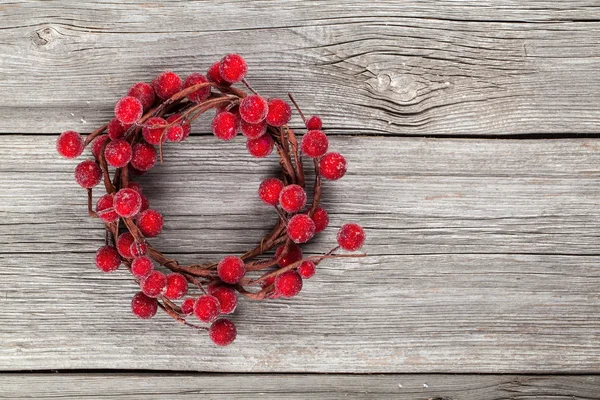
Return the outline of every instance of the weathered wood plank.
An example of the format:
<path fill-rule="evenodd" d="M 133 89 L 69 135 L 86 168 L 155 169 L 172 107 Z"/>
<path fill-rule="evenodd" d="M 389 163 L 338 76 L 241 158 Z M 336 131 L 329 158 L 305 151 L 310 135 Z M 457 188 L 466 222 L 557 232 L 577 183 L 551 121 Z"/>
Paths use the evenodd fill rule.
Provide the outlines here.
<path fill-rule="evenodd" d="M 136 286 L 123 271 L 105 276 L 92 267 L 93 251 L 104 241 L 101 226 L 86 216 L 85 195 L 72 180 L 73 161 L 59 160 L 54 152 L 52 136 L 11 136 L 0 145 L 0 321 L 0 369 L 136 368 L 236 372 L 596 372 L 600 370 L 600 277 L 597 266 L 600 141 L 594 140 L 524 141 L 457 140 L 333 137 L 331 146 L 348 154 L 350 169 L 344 180 L 326 184 L 324 203 L 331 212 L 331 228 L 306 249 L 308 253 L 326 250 L 333 241 L 336 227 L 351 219 L 367 227 L 369 258 L 323 262 L 316 277 L 307 282 L 302 294 L 292 301 L 242 302 L 234 319 L 240 325 L 237 344 L 223 350 L 210 345 L 208 339 L 161 316 L 150 322 L 133 319 L 127 306 Z M 271 214 L 256 200 L 255 189 L 262 178 L 274 172 L 275 159 L 255 161 L 246 154 L 241 140 L 225 144 L 208 137 L 195 137 L 182 144 L 166 146 L 166 162 L 141 179 L 152 204 L 166 215 L 165 233 L 151 243 L 186 262 L 240 252 L 254 244 L 270 224 Z"/>
<path fill-rule="evenodd" d="M 239 51 L 250 61 L 250 81 L 267 96 L 281 96 L 292 90 L 308 113 L 320 112 L 333 132 L 424 135 L 453 135 L 558 134 L 599 133 L 600 74 L 600 32 L 597 28 L 600 8 L 595 0 L 572 0 L 567 2 L 475 1 L 442 1 L 399 2 L 394 0 L 326 2 L 237 0 L 224 3 L 176 1 L 154 3 L 79 1 L 76 6 L 67 1 L 13 2 L 0 6 L 0 90 L 11 95 L 0 98 L 0 133 L 50 133 L 72 128 L 84 130 L 109 118 L 114 102 L 134 81 L 151 79 L 157 72 L 169 68 L 184 74 L 206 68 L 226 52 Z M 206 132 L 206 123 L 197 132 Z"/>
<path fill-rule="evenodd" d="M 56 398 L 75 399 L 102 394 L 102 399 L 196 399 L 201 394 L 213 399 L 246 399 L 250 398 L 273 399 L 408 399 L 421 400 L 425 399 L 496 400 L 520 399 L 539 400 L 546 399 L 567 400 L 578 399 L 585 400 L 600 399 L 600 379 L 597 375 L 565 376 L 467 375 L 310 375 L 288 374 L 168 374 L 61 373 L 57 374 L 0 374 L 0 398 L 13 399 L 52 399 Z"/>

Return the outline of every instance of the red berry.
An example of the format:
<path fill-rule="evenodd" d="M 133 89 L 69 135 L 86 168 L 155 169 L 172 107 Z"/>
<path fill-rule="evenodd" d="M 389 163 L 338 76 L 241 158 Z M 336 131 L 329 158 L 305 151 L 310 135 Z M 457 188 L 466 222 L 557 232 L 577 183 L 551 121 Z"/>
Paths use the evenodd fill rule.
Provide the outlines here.
<path fill-rule="evenodd" d="M 96 251 L 95 261 L 97 268 L 104 272 L 111 272 L 117 269 L 121 263 L 121 259 L 118 252 L 116 248 L 111 246 L 103 246 Z"/>
<path fill-rule="evenodd" d="M 315 233 L 315 225 L 312 219 L 308 215 L 304 214 L 297 214 L 292 217 L 288 222 L 287 227 L 287 231 L 288 237 L 296 243 L 305 243 L 313 237 Z"/>
<path fill-rule="evenodd" d="M 157 145 L 166 141 L 166 135 L 163 133 L 165 129 L 164 126 L 167 125 L 167 121 L 162 118 L 158 117 L 150 117 L 144 124 L 142 130 L 142 134 L 144 138 L 148 143 L 153 145 Z"/>
<path fill-rule="evenodd" d="M 140 171 L 147 171 L 151 169 L 155 164 L 157 160 L 157 153 L 155 147 L 147 143 L 140 142 L 133 145 L 132 152 L 131 166 Z"/>
<path fill-rule="evenodd" d="M 302 287 L 302 279 L 296 271 L 291 270 L 283 273 L 277 276 L 275 280 L 275 287 L 276 291 L 280 296 L 288 298 L 297 295 L 301 291 Z"/>
<path fill-rule="evenodd" d="M 126 232 L 119 235 L 117 239 L 117 249 L 120 255 L 125 258 L 133 258 L 131 252 L 131 247 L 134 242 L 134 239 L 130 232 Z"/>
<path fill-rule="evenodd" d="M 306 121 L 306 128 L 309 130 L 321 130 L 322 128 L 322 123 L 321 118 L 315 115 L 314 115 Z"/>
<path fill-rule="evenodd" d="M 247 70 L 247 65 L 244 59 L 240 55 L 236 54 L 228 54 L 220 61 L 219 66 L 219 70 L 221 78 L 225 81 L 230 83 L 234 83 L 242 80 L 246 76 Z"/>
<path fill-rule="evenodd" d="M 241 258 L 234 256 L 226 256 L 221 259 L 217 267 L 217 272 L 221 280 L 225 282 L 230 284 L 234 284 L 240 281 L 245 274 L 246 270 L 244 262 Z"/>
<path fill-rule="evenodd" d="M 159 235 L 162 230 L 163 226 L 163 218 L 160 212 L 151 209 L 147 209 L 139 214 L 136 222 L 139 229 L 145 237 L 155 237 Z"/>
<path fill-rule="evenodd" d="M 217 114 L 214 118 L 212 122 L 212 130 L 214 135 L 218 138 L 222 140 L 231 140 L 237 135 L 238 129 L 238 119 L 233 113 L 225 111 Z"/>
<path fill-rule="evenodd" d="M 110 140 L 109 139 L 108 135 L 104 134 L 97 137 L 92 141 L 91 146 L 91 151 L 93 156 L 98 160 L 100 159 L 100 155 L 106 142 Z"/>
<path fill-rule="evenodd" d="M 188 284 L 186 278 L 182 274 L 176 273 L 172 273 L 167 276 L 167 285 L 165 293 L 165 297 L 171 300 L 181 299 L 187 293 L 188 289 Z"/>
<path fill-rule="evenodd" d="M 264 135 L 256 139 L 248 139 L 246 145 L 247 149 L 251 155 L 258 158 L 262 158 L 267 156 L 272 153 L 274 142 L 270 135 Z"/>
<path fill-rule="evenodd" d="M 154 298 L 158 297 L 163 294 L 166 288 L 167 284 L 167 279 L 163 273 L 159 271 L 153 270 L 147 277 L 143 279 L 140 286 L 141 286 L 142 291 L 146 296 Z"/>
<path fill-rule="evenodd" d="M 141 212 L 147 210 L 149 207 L 149 202 L 147 198 L 147 197 L 142 194 L 141 193 L 142 205 L 140 211 Z"/>
<path fill-rule="evenodd" d="M 237 335 L 237 330 L 234 323 L 228 319 L 223 318 L 214 322 L 209 329 L 209 337 L 216 345 L 221 346 L 226 346 L 232 343 L 235 339 Z"/>
<path fill-rule="evenodd" d="M 97 201 L 96 206 L 96 213 L 101 220 L 106 223 L 110 223 L 118 220 L 119 216 L 114 210 L 113 205 L 114 200 L 112 194 L 105 194 Z"/>
<path fill-rule="evenodd" d="M 154 269 L 154 266 L 152 261 L 149 257 L 145 256 L 139 256 L 134 259 L 131 264 L 131 272 L 133 276 L 140 280 L 145 278 L 151 274 Z"/>
<path fill-rule="evenodd" d="M 274 206 L 278 204 L 280 194 L 284 186 L 283 182 L 276 178 L 267 178 L 261 182 L 258 191 L 259 198 L 266 204 Z"/>
<path fill-rule="evenodd" d="M 350 251 L 355 251 L 359 249 L 363 246 L 365 239 L 365 233 L 363 229 L 357 224 L 353 223 L 349 223 L 342 226 L 338 232 L 337 237 L 337 241 L 340 246 L 344 249 Z"/>
<path fill-rule="evenodd" d="M 98 165 L 94 161 L 90 160 L 86 160 L 77 165 L 74 174 L 76 182 L 82 187 L 87 189 L 95 186 L 101 181 L 102 177 L 102 171 Z"/>
<path fill-rule="evenodd" d="M 315 232 L 318 233 L 324 230 L 328 226 L 329 222 L 329 218 L 328 214 L 323 208 L 319 207 L 317 207 L 312 217 L 313 220 L 315 224 Z"/>
<path fill-rule="evenodd" d="M 158 308 L 158 303 L 156 299 L 148 297 L 143 292 L 138 292 L 133 298 L 131 304 L 132 312 L 138 317 L 142 319 L 149 319 L 153 317 L 156 313 Z"/>
<path fill-rule="evenodd" d="M 127 125 L 132 124 L 139 120 L 143 114 L 143 106 L 141 102 L 136 98 L 131 96 L 126 96 L 118 100 L 115 106 L 114 111 L 116 118 L 122 123 Z"/>
<path fill-rule="evenodd" d="M 83 153 L 84 147 L 84 140 L 80 134 L 74 131 L 70 130 L 64 132 L 59 135 L 56 142 L 56 148 L 58 152 L 61 156 L 65 158 L 72 159 L 77 157 Z"/>
<path fill-rule="evenodd" d="M 132 126 L 128 124 L 124 124 L 115 117 L 108 123 L 107 128 L 107 133 L 109 138 L 113 140 L 123 138 L 126 132 L 126 131 Z"/>
<path fill-rule="evenodd" d="M 319 171 L 320 175 L 326 179 L 331 180 L 337 180 L 343 177 L 346 171 L 347 167 L 346 161 L 344 157 L 338 153 L 332 152 L 324 155 L 321 159 L 319 163 Z"/>
<path fill-rule="evenodd" d="M 240 124 L 240 128 L 243 135 L 249 139 L 254 139 L 258 138 L 262 136 L 266 133 L 267 129 L 267 124 L 264 120 L 256 124 L 252 124 L 245 121 L 246 120 L 241 120 Z"/>
<path fill-rule="evenodd" d="M 233 313 L 237 305 L 237 298 L 236 291 L 231 287 L 223 285 L 218 285 L 216 286 L 209 287 L 209 294 L 217 298 L 220 304 L 221 314 L 228 314 Z"/>
<path fill-rule="evenodd" d="M 154 103 L 156 96 L 154 90 L 150 84 L 143 82 L 139 82 L 132 85 L 128 92 L 128 96 L 136 97 L 142 104 L 144 110 L 150 109 Z"/>
<path fill-rule="evenodd" d="M 268 111 L 268 103 L 264 98 L 257 94 L 253 94 L 242 99 L 239 106 L 240 117 L 245 121 L 252 124 L 257 124 L 266 119 Z"/>
<path fill-rule="evenodd" d="M 141 205 L 141 197 L 139 193 L 133 189 L 127 188 L 123 188 L 118 191 L 114 196 L 114 209 L 117 214 L 122 217 L 127 218 L 131 217 L 135 215 L 140 211 Z"/>
<path fill-rule="evenodd" d="M 307 196 L 305 190 L 300 186 L 295 184 L 291 184 L 286 186 L 281 190 L 279 198 L 279 202 L 282 209 L 288 212 L 293 213 L 300 211 L 306 204 L 307 200 Z"/>
<path fill-rule="evenodd" d="M 282 253 L 285 248 L 285 244 L 278 247 L 275 252 L 275 258 L 281 257 L 278 262 L 279 267 L 284 267 L 294 263 L 301 260 L 303 256 L 302 251 L 299 246 L 292 242 L 288 247 L 287 251 L 283 256 Z"/>
<path fill-rule="evenodd" d="M 139 183 L 130 181 L 129 183 L 128 181 L 128 185 L 127 187 L 132 189 L 136 191 L 141 194 L 142 194 L 142 188 L 140 184 Z"/>
<path fill-rule="evenodd" d="M 145 255 L 147 252 L 147 248 L 148 246 L 146 242 L 138 242 L 134 241 L 131 245 L 130 248 L 130 252 L 133 258 L 138 257 Z"/>
<path fill-rule="evenodd" d="M 172 139 L 174 138 L 169 138 L 170 141 L 175 141 L 175 142 L 184 140 L 190 135 L 191 131 L 191 125 L 189 121 L 185 118 L 180 119 L 181 115 L 179 114 L 174 114 L 170 116 L 166 119 L 167 123 L 169 123 L 173 122 L 176 120 L 181 119 L 175 124 L 181 126 L 183 133 L 180 139 L 178 140 Z M 167 134 L 168 136 L 168 131 Z"/>
<path fill-rule="evenodd" d="M 184 299 L 181 305 L 182 312 L 183 314 L 188 315 L 192 314 L 194 309 L 195 303 L 195 299 L 190 297 L 189 297 L 185 299 Z"/>
<path fill-rule="evenodd" d="M 306 260 L 308 261 L 303 261 L 300 265 L 297 270 L 299 275 L 304 279 L 308 279 L 315 275 L 315 271 L 316 273 L 316 268 L 315 264 L 311 261 Z"/>
<path fill-rule="evenodd" d="M 106 145 L 104 155 L 106 160 L 108 164 L 116 168 L 121 168 L 125 166 L 130 162 L 133 155 L 133 151 L 131 146 L 128 142 L 123 139 L 118 139 L 110 142 Z"/>
<path fill-rule="evenodd" d="M 277 98 L 273 98 L 268 101 L 268 113 L 266 117 L 267 123 L 273 126 L 278 127 L 282 126 L 286 124 L 290 121 L 292 113 L 291 109 L 287 102 L 281 99 Z"/>
<path fill-rule="evenodd" d="M 303 137 L 301 143 L 301 151 L 309 157 L 314 158 L 323 156 L 327 152 L 328 146 L 328 141 L 327 137 L 323 131 L 317 130 L 309 130 Z"/>
<path fill-rule="evenodd" d="M 211 90 L 211 86 L 206 86 L 195 91 L 191 93 L 187 96 L 190 101 L 197 103 L 199 103 L 205 100 L 210 96 Z M 199 73 L 196 72 L 189 75 L 186 79 L 184 83 L 184 88 L 188 88 L 198 84 L 207 83 L 208 81 L 207 77 Z"/>
<path fill-rule="evenodd" d="M 164 100 L 168 99 L 176 93 L 182 90 L 182 81 L 180 77 L 175 73 L 170 71 L 165 71 L 156 77 L 152 82 L 152 86 L 155 92 L 158 97 Z"/>
<path fill-rule="evenodd" d="M 197 319 L 203 322 L 211 322 L 215 320 L 219 316 L 221 311 L 219 302 L 217 298 L 211 295 L 201 295 L 196 301 L 194 307 L 194 313 Z"/>
<path fill-rule="evenodd" d="M 213 82 L 221 86 L 228 86 L 231 84 L 228 82 L 224 81 L 220 74 L 220 62 L 214 62 L 216 63 L 212 64 L 207 73 L 207 79 L 211 82 Z"/>

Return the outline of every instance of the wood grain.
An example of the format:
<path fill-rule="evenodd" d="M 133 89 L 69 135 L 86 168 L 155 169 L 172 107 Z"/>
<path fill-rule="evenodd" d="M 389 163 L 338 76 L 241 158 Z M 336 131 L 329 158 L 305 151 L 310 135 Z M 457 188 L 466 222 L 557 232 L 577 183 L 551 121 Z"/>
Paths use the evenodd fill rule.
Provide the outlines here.
<path fill-rule="evenodd" d="M 114 103 L 134 81 L 149 80 L 163 69 L 173 69 L 182 74 L 204 70 L 226 52 L 241 52 L 250 64 L 249 79 L 262 94 L 281 97 L 292 90 L 307 113 L 321 113 L 331 133 L 434 136 L 491 136 L 530 134 L 567 136 L 599 133 L 600 70 L 600 7 L 595 0 L 572 0 L 567 2 L 477 1 L 343 1 L 225 1 L 114 2 L 80 1 L 76 5 L 63 1 L 18 1 L 0 5 L 0 89 L 9 95 L 0 97 L 0 133 L 54 133 L 70 129 L 86 131 L 110 118 Z M 207 132 L 207 123 L 197 127 L 197 132 Z"/>
<path fill-rule="evenodd" d="M 559 372 L 596 373 L 600 368 L 600 276 L 597 265 L 600 142 L 596 140 L 472 140 L 333 137 L 330 146 L 348 155 L 350 170 L 343 180 L 326 184 L 324 204 L 331 212 L 331 227 L 306 249 L 308 254 L 325 251 L 333 244 L 336 227 L 351 220 L 366 226 L 369 258 L 325 261 L 297 298 L 259 303 L 243 301 L 233 318 L 240 328 L 236 345 L 223 349 L 212 347 L 207 338 L 160 316 L 150 322 L 132 318 L 127 303 L 137 288 L 124 271 L 103 275 L 92 266 L 93 251 L 104 242 L 101 225 L 87 217 L 84 192 L 76 187 L 71 175 L 76 162 L 55 157 L 53 136 L 14 135 L 0 143 L 0 344 L 0 369 L 142 369 L 241 372 L 511 372 Z M 274 173 L 275 158 L 258 161 L 247 156 L 241 139 L 223 144 L 209 137 L 194 137 L 184 143 L 166 146 L 166 162 L 141 179 L 152 206 L 165 213 L 165 232 L 152 244 L 185 262 L 238 253 L 254 244 L 272 222 L 272 213 L 258 202 L 255 191 L 261 179 Z"/>

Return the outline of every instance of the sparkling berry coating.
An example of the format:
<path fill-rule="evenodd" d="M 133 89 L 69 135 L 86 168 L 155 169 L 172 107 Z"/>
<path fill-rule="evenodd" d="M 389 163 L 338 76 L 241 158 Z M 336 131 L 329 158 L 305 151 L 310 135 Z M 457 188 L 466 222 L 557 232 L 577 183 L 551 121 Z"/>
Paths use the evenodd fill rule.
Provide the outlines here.
<path fill-rule="evenodd" d="M 321 130 L 322 128 L 322 122 L 321 118 L 315 115 L 314 115 L 307 120 L 305 125 L 306 125 L 307 130 Z"/>
<path fill-rule="evenodd" d="M 247 149 L 251 155 L 258 158 L 262 158 L 270 155 L 273 149 L 274 143 L 273 138 L 269 135 L 264 135 L 256 139 L 248 139 L 246 145 Z"/>
<path fill-rule="evenodd" d="M 109 135 L 104 134 L 97 137 L 92 141 L 91 146 L 91 151 L 93 156 L 98 160 L 100 159 L 100 155 L 102 151 L 105 144 L 106 142 L 110 140 L 108 136 Z"/>
<path fill-rule="evenodd" d="M 145 255 L 147 252 L 148 246 L 146 242 L 145 241 L 141 242 L 137 242 L 135 241 L 131 244 L 130 248 L 130 252 L 133 258 L 138 257 Z"/>
<path fill-rule="evenodd" d="M 121 259 L 118 252 L 116 248 L 111 246 L 103 246 L 98 249 L 95 257 L 95 261 L 97 268 L 104 272 L 111 272 L 117 269 L 121 263 Z"/>
<path fill-rule="evenodd" d="M 241 118 L 245 121 L 252 124 L 257 124 L 266 119 L 268 111 L 268 103 L 264 98 L 257 94 L 253 94 L 242 99 L 239 106 L 239 110 Z"/>
<path fill-rule="evenodd" d="M 58 153 L 63 157 L 68 159 L 72 159 L 77 157 L 83 153 L 84 147 L 84 140 L 80 134 L 75 131 L 69 130 L 61 133 L 57 139 L 56 144 L 56 148 Z"/>
<path fill-rule="evenodd" d="M 131 247 L 134 242 L 134 239 L 130 232 L 126 232 L 119 235 L 117 239 L 117 249 L 120 255 L 125 258 L 133 258 L 131 251 Z"/>
<path fill-rule="evenodd" d="M 210 96 L 211 88 L 210 86 L 206 86 L 195 91 L 191 93 L 187 96 L 190 101 L 197 103 L 199 103 L 205 100 Z M 207 83 L 208 81 L 207 77 L 199 73 L 195 72 L 188 76 L 184 82 L 184 88 L 188 88 L 198 84 Z"/>
<path fill-rule="evenodd" d="M 212 130 L 214 135 L 219 139 L 228 141 L 233 139 L 237 135 L 238 129 L 238 119 L 233 113 L 225 111 L 226 112 L 221 112 L 216 115 L 215 116 L 212 122 Z"/>
<path fill-rule="evenodd" d="M 139 229 L 145 237 L 155 237 L 159 235 L 162 230 L 164 222 L 163 218 L 161 213 L 152 209 L 148 209 L 143 211 L 138 215 L 136 223 Z"/>
<path fill-rule="evenodd" d="M 363 229 L 357 224 L 353 223 L 349 223 L 342 226 L 339 230 L 337 236 L 337 241 L 341 248 L 345 250 L 351 251 L 355 251 L 359 249 L 363 246 L 365 239 L 365 233 Z"/>
<path fill-rule="evenodd" d="M 344 157 L 338 153 L 332 152 L 326 154 L 320 159 L 319 164 L 319 171 L 320 175 L 326 179 L 331 180 L 337 180 L 343 177 L 346 172 L 347 166 L 346 161 Z"/>
<path fill-rule="evenodd" d="M 141 142 L 133 145 L 132 150 L 131 166 L 140 171 L 147 171 L 151 169 L 155 164 L 157 160 L 157 152 L 155 148 L 151 145 L 147 143 Z"/>
<path fill-rule="evenodd" d="M 288 103 L 281 99 L 277 98 L 273 98 L 268 101 L 268 112 L 266 118 L 267 124 L 277 127 L 283 126 L 289 122 L 291 118 L 292 112 L 291 108 Z"/>
<path fill-rule="evenodd" d="M 167 285 L 165 293 L 165 297 L 171 300 L 176 300 L 182 298 L 187 293 L 188 289 L 188 283 L 186 279 L 182 274 L 176 273 L 172 273 L 167 276 Z"/>
<path fill-rule="evenodd" d="M 262 136 L 266 133 L 267 129 L 267 125 L 266 121 L 262 121 L 256 124 L 252 124 L 245 121 L 246 120 L 241 120 L 240 125 L 240 129 L 243 135 L 249 139 L 254 139 L 258 138 Z"/>
<path fill-rule="evenodd" d="M 98 165 L 93 160 L 87 160 L 80 163 L 76 166 L 74 174 L 76 182 L 82 187 L 87 189 L 91 188 L 95 186 L 101 181 L 102 177 L 102 171 Z"/>
<path fill-rule="evenodd" d="M 258 194 L 260 199 L 266 204 L 276 206 L 279 201 L 279 197 L 281 192 L 284 187 L 284 183 L 280 179 L 274 178 L 268 178 L 262 181 L 258 189 Z"/>
<path fill-rule="evenodd" d="M 278 262 L 279 267 L 284 267 L 294 263 L 301 260 L 303 256 L 302 250 L 299 246 L 292 242 L 288 247 L 287 252 L 282 255 L 285 248 L 285 244 L 278 247 L 275 252 L 275 258 L 281 257 Z"/>
<path fill-rule="evenodd" d="M 104 155 L 106 160 L 108 164 L 116 168 L 120 168 L 126 166 L 131 160 L 133 155 L 133 151 L 131 146 L 126 140 L 122 139 L 118 139 L 110 142 L 106 145 Z"/>
<path fill-rule="evenodd" d="M 245 78 L 247 71 L 247 65 L 244 59 L 240 55 L 236 54 L 228 54 L 220 61 L 219 66 L 219 70 L 221 78 L 225 81 L 231 83 L 235 83 L 240 81 Z"/>
<path fill-rule="evenodd" d="M 221 314 L 230 314 L 234 312 L 237 305 L 237 295 L 235 290 L 231 287 L 223 285 L 217 285 L 209 287 L 209 294 L 217 298 L 219 302 L 220 306 Z"/>
<path fill-rule="evenodd" d="M 131 126 L 127 124 L 123 124 L 120 120 L 115 117 L 108 122 L 107 129 L 107 133 L 109 138 L 113 140 L 119 139 L 123 138 L 126 132 Z"/>
<path fill-rule="evenodd" d="M 235 339 L 237 335 L 237 331 L 236 327 L 234 323 L 228 319 L 223 318 L 214 322 L 209 329 L 209 337 L 216 345 L 221 346 L 226 346 L 232 343 Z"/>
<path fill-rule="evenodd" d="M 315 264 L 311 261 L 306 260 L 301 263 L 297 270 L 298 274 L 304 279 L 308 279 L 315 275 L 315 271 L 316 273 L 316 268 Z"/>
<path fill-rule="evenodd" d="M 150 84 L 143 82 L 139 82 L 132 85 L 128 92 L 128 96 L 136 97 L 141 103 L 143 107 L 144 111 L 146 111 L 150 109 L 154 103 L 156 96 L 154 90 Z"/>
<path fill-rule="evenodd" d="M 184 299 L 181 305 L 181 307 L 183 314 L 188 315 L 192 314 L 194 309 L 195 303 L 195 299 L 190 297 L 189 297 L 185 299 Z"/>
<path fill-rule="evenodd" d="M 136 190 L 128 188 L 123 188 L 118 191 L 114 196 L 114 209 L 117 214 L 122 217 L 127 218 L 131 217 L 135 215 L 140 211 L 141 205 L 141 196 Z"/>
<path fill-rule="evenodd" d="M 149 319 L 153 317 L 156 313 L 158 308 L 158 303 L 156 299 L 148 297 L 143 292 L 138 292 L 133 298 L 131 304 L 132 312 L 138 317 L 142 319 Z"/>
<path fill-rule="evenodd" d="M 231 83 L 224 81 L 220 73 L 220 62 L 218 61 L 211 65 L 212 66 L 208 69 L 206 77 L 209 81 L 221 86 L 227 86 L 231 85 Z"/>
<path fill-rule="evenodd" d="M 299 274 L 295 270 L 291 270 L 283 273 L 278 276 L 275 280 L 275 289 L 278 294 L 282 297 L 290 298 L 296 295 L 301 291 L 303 282 Z"/>
<path fill-rule="evenodd" d="M 142 291 L 146 296 L 154 298 L 158 297 L 163 294 L 166 288 L 167 284 L 167 278 L 162 272 L 154 270 L 147 277 L 143 279 L 140 286 L 141 286 Z"/>
<path fill-rule="evenodd" d="M 194 307 L 194 314 L 200 321 L 209 323 L 217 319 L 221 311 L 219 302 L 217 298 L 211 295 L 201 295 L 196 301 Z"/>
<path fill-rule="evenodd" d="M 152 86 L 156 94 L 160 99 L 165 100 L 169 98 L 178 92 L 182 90 L 183 84 L 181 78 L 175 73 L 171 71 L 165 71 L 156 77 L 152 82 Z"/>
<path fill-rule="evenodd" d="M 326 229 L 329 223 L 329 217 L 327 211 L 320 207 L 317 207 L 312 217 L 313 220 L 315 224 L 315 233 L 318 233 Z"/>
<path fill-rule="evenodd" d="M 106 223 L 110 223 L 115 221 L 119 218 L 118 214 L 114 210 L 113 205 L 114 199 L 112 194 L 105 194 L 97 201 L 96 206 L 96 213 L 101 220 Z"/>
<path fill-rule="evenodd" d="M 168 141 L 173 142 L 179 142 L 184 140 L 184 128 L 178 125 L 174 125 L 168 128 L 165 135 Z"/>
<path fill-rule="evenodd" d="M 157 145 L 166 141 L 166 137 L 163 133 L 165 129 L 164 126 L 167 125 L 167 121 L 165 119 L 158 117 L 150 117 L 144 124 L 142 130 L 142 134 L 144 138 L 148 143 L 153 145 Z"/>
<path fill-rule="evenodd" d="M 151 274 L 154 269 L 153 261 L 147 256 L 139 256 L 134 259 L 131 264 L 131 272 L 134 277 L 141 280 L 145 278 Z"/>
<path fill-rule="evenodd" d="M 282 209 L 288 212 L 293 213 L 300 211 L 306 204 L 307 200 L 307 196 L 305 190 L 300 186 L 295 184 L 291 184 L 286 186 L 281 190 L 279 198 L 279 202 Z"/>
<path fill-rule="evenodd" d="M 143 111 L 143 106 L 141 102 L 136 98 L 132 96 L 126 96 L 118 100 L 114 109 L 115 117 L 122 123 L 126 125 L 132 124 L 142 117 Z"/>
<path fill-rule="evenodd" d="M 171 123 L 177 120 L 180 120 L 175 124 L 183 129 L 181 132 L 171 132 L 167 131 L 166 135 L 168 140 L 175 142 L 183 141 L 190 135 L 191 131 L 191 125 L 188 119 L 180 119 L 181 115 L 179 114 L 173 114 L 166 119 L 167 123 Z"/>
<path fill-rule="evenodd" d="M 323 156 L 327 152 L 328 146 L 328 139 L 324 132 L 317 130 L 310 130 L 302 137 L 301 146 L 300 146 L 303 153 L 309 157 L 313 158 L 317 158 Z"/>
<path fill-rule="evenodd" d="M 222 281 L 230 284 L 234 284 L 240 281 L 245 274 L 246 270 L 244 262 L 241 258 L 234 256 L 226 256 L 221 259 L 217 267 L 217 272 L 219 277 Z"/>
<path fill-rule="evenodd" d="M 310 240 L 314 236 L 315 232 L 315 225 L 312 219 L 308 215 L 304 214 L 297 214 L 292 217 L 288 222 L 287 227 L 287 231 L 288 237 L 296 243 L 304 243 Z"/>

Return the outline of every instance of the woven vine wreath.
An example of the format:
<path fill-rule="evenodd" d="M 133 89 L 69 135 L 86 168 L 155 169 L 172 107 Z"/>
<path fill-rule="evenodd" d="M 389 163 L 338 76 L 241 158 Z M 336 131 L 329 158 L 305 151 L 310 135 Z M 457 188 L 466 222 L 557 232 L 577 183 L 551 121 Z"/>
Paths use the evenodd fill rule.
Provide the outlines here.
<path fill-rule="evenodd" d="M 322 193 L 322 179 L 338 180 L 346 173 L 346 160 L 337 152 L 328 152 L 328 140 L 318 116 L 306 119 L 290 94 L 290 98 L 308 129 L 299 145 L 293 130 L 288 126 L 292 113 L 291 107 L 282 99 L 261 97 L 246 81 L 247 64 L 240 55 L 230 54 L 211 66 L 206 75 L 192 73 L 183 82 L 176 73 L 168 71 L 160 74 L 150 83 L 135 83 L 115 105 L 115 118 L 88 135 L 85 140 L 76 131 L 66 131 L 59 136 L 56 144 L 59 154 L 66 158 L 77 158 L 88 144 L 95 159 L 81 162 L 75 169 L 75 181 L 88 191 L 88 214 L 105 222 L 105 246 L 98 249 L 95 259 L 96 267 L 105 272 L 115 271 L 123 263 L 142 290 L 133 296 L 131 304 L 132 312 L 141 319 L 153 318 L 159 308 L 175 320 L 193 328 L 207 331 L 214 344 L 224 346 L 232 343 L 238 333 L 232 320 L 219 317 L 235 310 L 239 294 L 253 300 L 293 297 L 300 292 L 304 279 L 312 278 L 319 262 L 325 258 L 365 256 L 365 254 L 338 254 L 337 250 L 355 251 L 362 247 L 365 237 L 364 229 L 353 223 L 342 225 L 337 236 L 338 246 L 323 255 L 304 257 L 298 244 L 308 242 L 315 234 L 324 230 L 330 221 L 327 212 L 319 206 Z M 140 185 L 131 179 L 150 170 L 158 160 L 163 161 L 162 145 L 166 142 L 181 142 L 189 136 L 191 122 L 210 109 L 217 111 L 211 123 L 214 135 L 221 140 L 233 140 L 240 131 L 247 139 L 246 148 L 253 157 L 267 157 L 276 147 L 283 178 L 267 178 L 259 185 L 258 194 L 261 200 L 277 212 L 278 219 L 271 231 L 262 238 L 257 246 L 241 255 L 226 256 L 219 261 L 184 266 L 166 257 L 147 242 L 147 238 L 157 237 L 163 227 L 163 217 L 158 211 L 151 209 Z M 308 206 L 302 156 L 311 158 L 316 171 L 312 201 Z M 92 189 L 102 181 L 107 192 L 97 200 L 94 211 Z M 198 297 L 187 296 L 190 286 L 199 290 Z M 156 269 L 155 262 L 171 271 L 168 275 Z M 251 93 L 232 87 L 241 81 Z M 211 327 L 190 322 L 191 316 Z M 264 256 L 274 248 L 274 255 Z"/>

